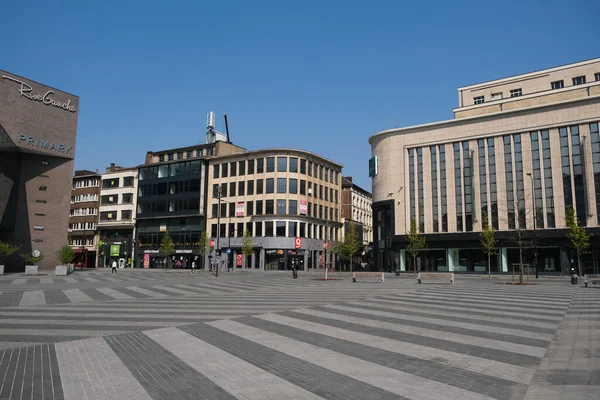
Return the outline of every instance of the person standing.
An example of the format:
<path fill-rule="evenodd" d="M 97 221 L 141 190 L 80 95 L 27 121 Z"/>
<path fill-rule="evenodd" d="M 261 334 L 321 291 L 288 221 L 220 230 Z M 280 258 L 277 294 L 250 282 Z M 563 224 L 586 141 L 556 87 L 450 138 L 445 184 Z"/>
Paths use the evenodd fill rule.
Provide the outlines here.
<path fill-rule="evenodd" d="M 112 269 L 111 274 L 113 273 L 117 273 L 117 264 L 116 260 L 113 260 L 111 265 Z"/>
<path fill-rule="evenodd" d="M 196 273 L 196 265 L 195 261 L 192 261 L 191 268 L 191 272 L 189 273 L 194 274 Z"/>

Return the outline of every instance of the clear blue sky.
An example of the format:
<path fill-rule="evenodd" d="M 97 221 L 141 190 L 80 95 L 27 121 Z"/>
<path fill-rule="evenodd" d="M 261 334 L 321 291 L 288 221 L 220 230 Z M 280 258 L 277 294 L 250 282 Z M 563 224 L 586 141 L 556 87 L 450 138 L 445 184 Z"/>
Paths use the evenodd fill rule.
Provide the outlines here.
<path fill-rule="evenodd" d="M 0 9 L 0 68 L 81 96 L 76 157 L 76 169 L 103 169 L 112 162 L 126 166 L 142 164 L 146 151 L 203 143 L 208 110 L 217 112 L 218 129 L 223 130 L 222 114 L 227 112 L 233 142 L 249 149 L 269 147 L 293 147 L 315 152 L 345 165 L 344 175 L 351 175 L 360 186 L 371 191 L 367 162 L 370 155 L 368 137 L 397 123 L 400 127 L 452 118 L 452 108 L 457 105 L 456 87 L 600 56 L 600 0 L 550 1 L 331 1 L 150 1 L 5 1 Z"/>

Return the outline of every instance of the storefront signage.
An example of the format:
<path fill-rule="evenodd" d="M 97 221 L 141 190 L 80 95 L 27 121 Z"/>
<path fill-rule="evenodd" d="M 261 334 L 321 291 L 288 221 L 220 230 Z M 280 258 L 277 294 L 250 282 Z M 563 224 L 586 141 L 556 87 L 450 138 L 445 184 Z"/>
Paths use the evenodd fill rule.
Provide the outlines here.
<path fill-rule="evenodd" d="M 298 249 L 302 247 L 302 238 L 300 237 L 295 237 L 295 248 Z"/>
<path fill-rule="evenodd" d="M 43 225 L 34 225 L 34 230 L 42 231 L 45 230 L 45 226 Z"/>
<path fill-rule="evenodd" d="M 369 158 L 369 177 L 373 177 L 373 176 L 377 175 L 378 171 L 378 160 L 377 156 L 373 156 L 370 160 Z"/>
<path fill-rule="evenodd" d="M 22 134 L 19 134 L 18 143 L 26 142 L 28 145 L 44 149 L 58 152 L 68 154 L 72 154 L 72 146 L 66 146 L 63 144 L 58 144 L 42 139 L 36 138 L 32 136 L 26 136 Z M 45 165 L 48 165 L 47 161 Z"/>
<path fill-rule="evenodd" d="M 243 217 L 245 213 L 245 211 L 244 202 L 237 202 L 236 207 L 236 217 Z"/>
<path fill-rule="evenodd" d="M 116 256 L 117 258 L 120 254 L 120 245 L 118 244 L 111 244 L 110 247 L 110 256 L 112 257 Z"/>
<path fill-rule="evenodd" d="M 158 254 L 159 252 L 159 250 L 145 250 L 144 253 Z"/>
<path fill-rule="evenodd" d="M 76 112 L 76 109 L 74 105 L 73 106 L 70 98 L 67 102 L 61 102 L 53 98 L 54 90 L 50 90 L 46 92 L 43 95 L 34 93 L 32 87 L 28 84 L 15 78 L 9 76 L 3 75 L 2 78 L 12 81 L 21 85 L 19 91 L 20 95 L 29 99 L 33 101 L 38 101 L 44 104 L 63 109 L 70 112 Z"/>
<path fill-rule="evenodd" d="M 299 203 L 299 214 L 302 215 L 307 215 L 307 201 L 305 200 L 300 200 Z"/>
<path fill-rule="evenodd" d="M 179 249 L 175 251 L 178 254 L 191 254 L 192 252 L 192 250 L 190 249 Z"/>

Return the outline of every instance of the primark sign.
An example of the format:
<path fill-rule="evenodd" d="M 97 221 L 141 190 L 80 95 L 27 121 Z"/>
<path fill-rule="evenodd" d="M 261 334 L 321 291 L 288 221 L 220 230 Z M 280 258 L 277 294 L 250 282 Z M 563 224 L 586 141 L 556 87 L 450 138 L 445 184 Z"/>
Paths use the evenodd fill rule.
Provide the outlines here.
<path fill-rule="evenodd" d="M 73 113 L 77 111 L 75 106 L 72 103 L 70 98 L 67 102 L 62 102 L 54 98 L 54 90 L 49 90 L 42 94 L 33 92 L 33 88 L 27 83 L 15 78 L 10 76 L 2 75 L 2 78 L 16 83 L 20 85 L 19 93 L 21 96 L 33 101 L 37 101 L 50 106 L 64 109 L 66 111 L 73 112 Z"/>
<path fill-rule="evenodd" d="M 72 146 L 66 146 L 63 144 L 51 142 L 43 139 L 31 136 L 27 136 L 20 134 L 18 140 L 18 144 L 27 144 L 38 148 L 61 153 L 68 154 L 72 154 Z"/>

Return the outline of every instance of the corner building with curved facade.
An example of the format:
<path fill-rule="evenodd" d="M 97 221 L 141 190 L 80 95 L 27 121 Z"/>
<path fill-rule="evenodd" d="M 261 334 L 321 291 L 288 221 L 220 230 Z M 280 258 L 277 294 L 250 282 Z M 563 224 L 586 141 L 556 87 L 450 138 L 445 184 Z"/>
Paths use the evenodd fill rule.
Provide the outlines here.
<path fill-rule="evenodd" d="M 373 216 L 376 270 L 414 270 L 406 249 L 406 234 L 413 218 L 427 241 L 427 249 L 418 256 L 416 269 L 426 271 L 487 272 L 487 255 L 482 251 L 480 236 L 484 214 L 495 229 L 499 244 L 498 255 L 492 257 L 491 272 L 510 273 L 519 260 L 519 248 L 523 249 L 523 259 L 533 274 L 536 264 L 540 274 L 566 274 L 578 261 L 570 246 L 565 219 L 566 209 L 573 206 L 580 223 L 592 235 L 590 250 L 583 258 L 584 273 L 598 273 L 600 261 L 600 58 L 458 88 L 459 107 L 455 108 L 452 120 L 384 131 L 371 136 L 372 162 Z"/>
<path fill-rule="evenodd" d="M 270 270 L 301 269 L 305 270 L 333 265 L 331 258 L 333 253 L 325 250 L 328 243 L 339 239 L 341 220 L 342 165 L 307 151 L 291 149 L 262 149 L 214 157 L 210 159 L 207 207 L 207 230 L 215 248 L 221 248 L 220 268 L 228 266 L 236 268 L 256 268 Z M 252 256 L 244 257 L 242 251 L 245 231 L 250 232 L 253 250 Z M 216 262 L 216 257 L 213 251 L 209 261 L 213 266 Z M 219 216 L 219 185 L 221 199 Z"/>

